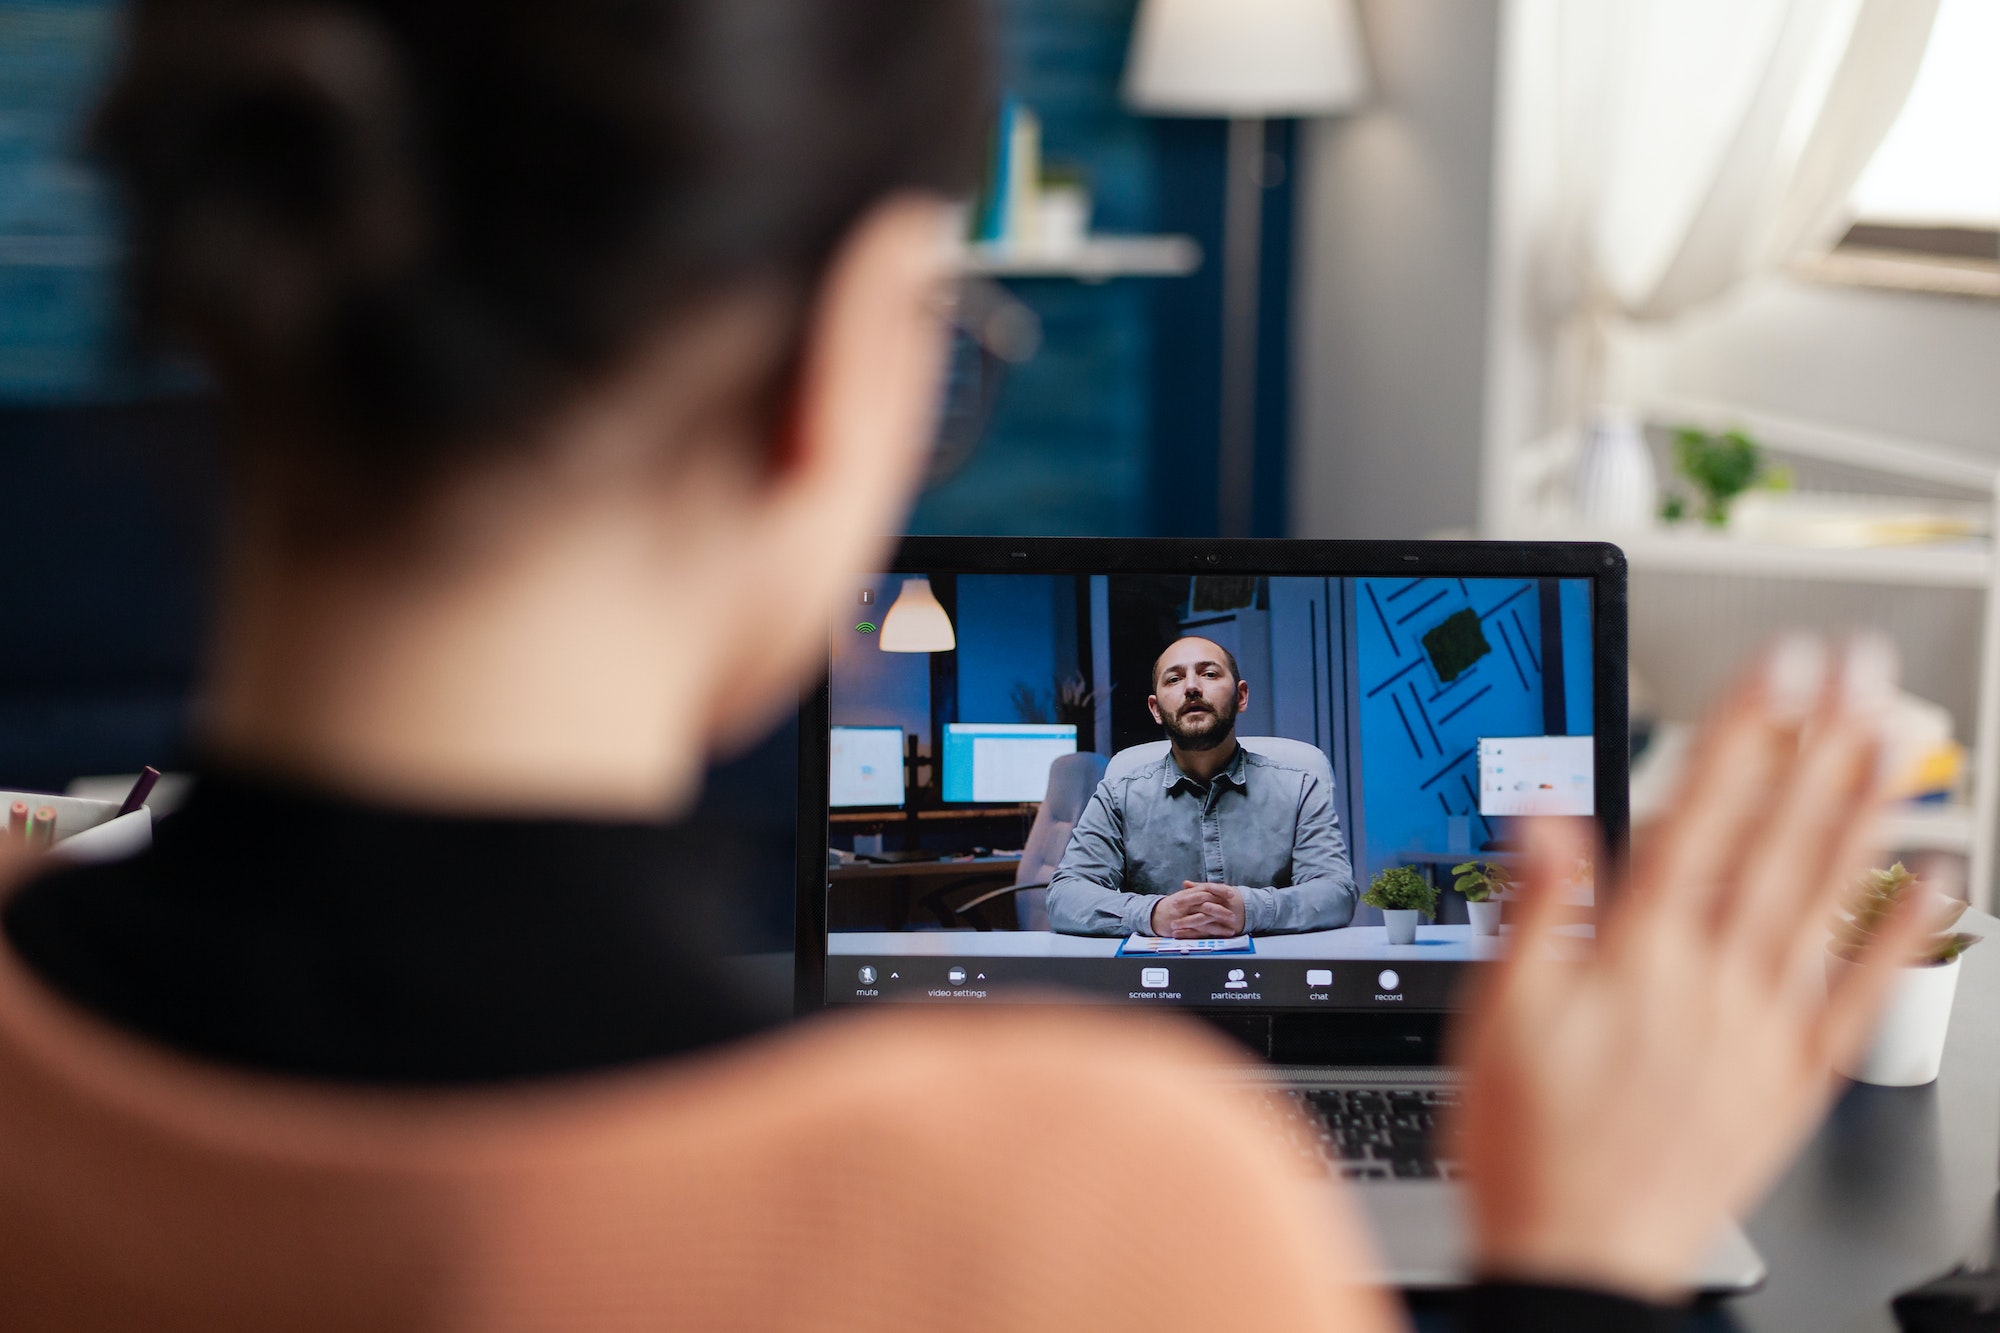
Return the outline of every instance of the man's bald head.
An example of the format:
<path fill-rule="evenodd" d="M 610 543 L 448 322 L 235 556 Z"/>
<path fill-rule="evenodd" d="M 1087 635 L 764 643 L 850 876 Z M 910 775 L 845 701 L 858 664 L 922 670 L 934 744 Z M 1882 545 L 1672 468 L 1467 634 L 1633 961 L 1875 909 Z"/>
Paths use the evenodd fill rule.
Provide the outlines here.
<path fill-rule="evenodd" d="M 1232 682 L 1240 680 L 1241 676 L 1237 661 L 1229 650 L 1213 640 L 1200 636 L 1186 636 L 1168 645 L 1156 659 L 1152 672 L 1152 682 L 1157 691 L 1162 672 L 1171 664 L 1179 665 L 1186 671 L 1192 671 L 1207 663 L 1219 663 L 1227 668 Z"/>
<path fill-rule="evenodd" d="M 1188 636 L 1171 643 L 1156 660 L 1149 710 L 1166 731 L 1177 753 L 1188 755 L 1216 750 L 1230 740 L 1239 711 L 1247 703 L 1248 687 L 1241 680 L 1236 660 L 1225 647 L 1206 637 Z"/>

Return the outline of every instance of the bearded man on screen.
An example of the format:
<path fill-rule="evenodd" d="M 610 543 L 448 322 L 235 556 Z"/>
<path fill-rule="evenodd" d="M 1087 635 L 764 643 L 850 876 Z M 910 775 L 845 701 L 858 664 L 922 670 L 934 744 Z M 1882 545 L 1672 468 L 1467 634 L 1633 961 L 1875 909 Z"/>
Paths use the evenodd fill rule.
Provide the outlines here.
<path fill-rule="evenodd" d="M 1213 640 L 1191 635 L 1168 645 L 1155 662 L 1149 708 L 1170 742 L 1166 755 L 1099 783 L 1048 886 L 1047 905 L 1052 927 L 1065 933 L 1199 938 L 1319 930 L 1348 925 L 1358 894 L 1329 789 L 1316 771 L 1250 751 L 1235 738 L 1235 723 L 1250 694 L 1231 652 Z"/>

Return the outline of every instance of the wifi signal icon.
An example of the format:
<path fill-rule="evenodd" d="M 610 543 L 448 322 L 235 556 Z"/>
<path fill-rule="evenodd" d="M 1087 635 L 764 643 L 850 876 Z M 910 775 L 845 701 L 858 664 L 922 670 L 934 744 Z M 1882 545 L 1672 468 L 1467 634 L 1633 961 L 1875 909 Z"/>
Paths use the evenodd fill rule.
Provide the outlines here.
<path fill-rule="evenodd" d="M 876 631 L 877 626 L 873 622 L 864 621 L 855 625 L 855 630 L 862 634 L 870 634 Z"/>

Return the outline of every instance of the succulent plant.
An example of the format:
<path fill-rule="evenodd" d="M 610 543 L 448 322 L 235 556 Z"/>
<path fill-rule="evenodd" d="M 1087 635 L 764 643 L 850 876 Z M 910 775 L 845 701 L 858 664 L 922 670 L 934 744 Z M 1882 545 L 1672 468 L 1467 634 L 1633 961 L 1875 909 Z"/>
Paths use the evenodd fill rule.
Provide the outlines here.
<path fill-rule="evenodd" d="M 1896 905 L 1907 893 L 1923 891 L 1920 880 L 1899 861 L 1887 870 L 1875 870 L 1865 875 L 1836 932 L 1830 947 L 1836 956 L 1853 962 L 1876 934 Z M 1967 909 L 1967 903 L 1933 895 L 1935 899 L 1929 936 L 1917 958 L 1917 966 L 1935 966 L 1951 962 L 1980 939 L 1977 935 L 1951 929 Z"/>

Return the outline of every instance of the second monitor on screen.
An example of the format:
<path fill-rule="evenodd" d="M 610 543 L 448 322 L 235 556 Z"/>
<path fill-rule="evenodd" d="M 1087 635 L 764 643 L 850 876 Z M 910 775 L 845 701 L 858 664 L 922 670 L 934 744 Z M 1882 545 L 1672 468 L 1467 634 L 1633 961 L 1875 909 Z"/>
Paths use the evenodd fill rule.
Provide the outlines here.
<path fill-rule="evenodd" d="M 1077 752 L 1077 727 L 1071 724 L 951 723 L 944 729 L 943 800 L 947 802 L 992 803 L 1039 803 L 1047 792 L 1050 765 L 1059 757 Z"/>

